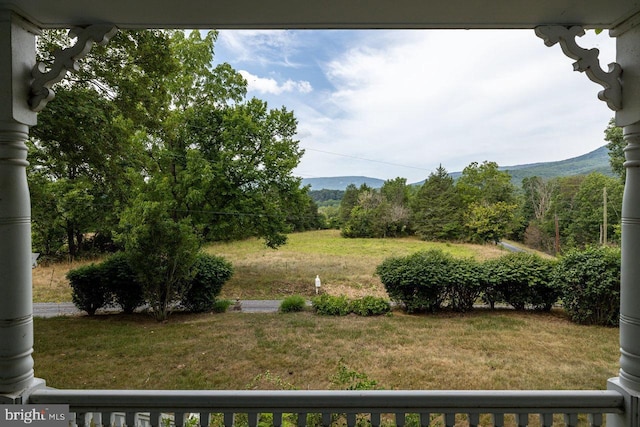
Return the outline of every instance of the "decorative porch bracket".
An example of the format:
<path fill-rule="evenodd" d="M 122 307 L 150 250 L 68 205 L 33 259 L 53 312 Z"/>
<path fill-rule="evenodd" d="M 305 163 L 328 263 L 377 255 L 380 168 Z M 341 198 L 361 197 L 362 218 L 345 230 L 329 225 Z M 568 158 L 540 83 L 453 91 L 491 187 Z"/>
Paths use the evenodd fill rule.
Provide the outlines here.
<path fill-rule="evenodd" d="M 76 44 L 66 49 L 57 49 L 54 53 L 55 60 L 50 71 L 45 72 L 45 64 L 41 62 L 37 63 L 31 72 L 34 79 L 31 88 L 29 103 L 31 110 L 38 112 L 42 110 L 50 100 L 54 99 L 55 93 L 51 88 L 52 85 L 62 80 L 68 71 L 72 72 L 78 70 L 78 60 L 87 55 L 95 43 L 102 45 L 106 44 L 118 31 L 117 27 L 106 25 L 92 25 L 85 28 L 76 27 L 69 31 L 69 36 L 73 38 L 77 38 Z"/>
<path fill-rule="evenodd" d="M 618 111 L 622 109 L 622 90 L 620 78 L 622 71 L 621 65 L 614 63 L 609 64 L 609 71 L 605 72 L 601 67 L 598 59 L 599 51 L 597 48 L 585 49 L 581 47 L 576 43 L 575 39 L 585 34 L 584 29 L 579 26 L 573 26 L 568 28 L 563 26 L 540 26 L 535 28 L 536 35 L 544 40 L 545 44 L 549 47 L 559 43 L 565 55 L 575 60 L 574 67 L 574 71 L 585 72 L 590 80 L 602 86 L 605 89 L 598 93 L 598 98 L 606 103 L 611 110 Z"/>

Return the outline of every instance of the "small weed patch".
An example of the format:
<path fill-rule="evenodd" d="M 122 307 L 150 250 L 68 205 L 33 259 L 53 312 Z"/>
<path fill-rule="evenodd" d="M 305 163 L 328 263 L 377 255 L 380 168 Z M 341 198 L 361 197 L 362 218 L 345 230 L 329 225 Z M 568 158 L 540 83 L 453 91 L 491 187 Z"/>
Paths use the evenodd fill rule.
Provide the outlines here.
<path fill-rule="evenodd" d="M 304 310 L 306 305 L 306 301 L 304 297 L 297 295 L 293 295 L 295 296 L 290 296 L 285 298 L 281 303 L 279 309 L 281 313 L 299 312 Z"/>

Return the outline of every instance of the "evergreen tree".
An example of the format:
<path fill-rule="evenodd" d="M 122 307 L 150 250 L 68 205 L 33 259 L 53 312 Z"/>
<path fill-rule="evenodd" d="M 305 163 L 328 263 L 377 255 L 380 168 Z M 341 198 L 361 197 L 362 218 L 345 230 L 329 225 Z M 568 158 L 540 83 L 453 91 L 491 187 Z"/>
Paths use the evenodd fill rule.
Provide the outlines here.
<path fill-rule="evenodd" d="M 440 165 L 435 172 L 431 173 L 427 179 L 418 191 L 412 204 L 413 218 L 413 224 L 417 234 L 424 240 L 456 240 L 462 238 L 462 203 L 455 187 L 453 178 L 448 174 L 445 168 Z"/>

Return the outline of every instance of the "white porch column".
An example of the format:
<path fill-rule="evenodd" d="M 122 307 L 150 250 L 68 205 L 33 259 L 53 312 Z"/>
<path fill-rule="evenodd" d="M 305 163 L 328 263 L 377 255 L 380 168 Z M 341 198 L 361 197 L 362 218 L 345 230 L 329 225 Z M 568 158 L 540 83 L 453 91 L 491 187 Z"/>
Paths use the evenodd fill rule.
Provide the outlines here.
<path fill-rule="evenodd" d="M 622 259 L 621 282 L 620 333 L 621 359 L 620 364 L 620 383 L 630 389 L 640 393 L 640 26 L 632 19 L 628 26 L 611 31 L 617 38 L 617 53 L 616 62 L 622 66 L 622 109 L 616 112 L 616 124 L 622 127 L 626 144 L 625 155 L 626 180 L 622 211 Z"/>
<path fill-rule="evenodd" d="M 640 395 L 640 25 L 636 16 L 610 32 L 616 37 L 617 61 L 622 68 L 622 109 L 616 112 L 616 124 L 623 128 L 624 139 L 627 144 L 625 151 L 626 180 L 622 208 L 622 257 L 621 280 L 620 331 L 620 348 L 621 353 L 619 377 L 609 380 L 608 388 L 620 391 L 625 397 L 625 413 L 621 415 L 608 415 L 606 424 L 610 427 L 635 427 L 640 425 L 639 411 Z"/>
<path fill-rule="evenodd" d="M 33 328 L 30 213 L 30 197 L 26 178 L 27 150 L 25 143 L 30 127 L 36 124 L 36 114 L 29 109 L 28 102 L 32 69 L 35 64 L 35 29 L 9 10 L 0 10 L 0 402 L 20 402 L 23 393 L 44 383 L 34 378 L 32 353 L 33 349 Z"/>
<path fill-rule="evenodd" d="M 622 258 L 621 281 L 620 327 L 620 344 L 621 352 L 619 377 L 622 385 L 636 392 L 640 392 L 640 248 L 640 121 L 623 127 L 624 139 L 627 144 L 625 148 L 625 157 L 626 179 L 622 211 Z"/>

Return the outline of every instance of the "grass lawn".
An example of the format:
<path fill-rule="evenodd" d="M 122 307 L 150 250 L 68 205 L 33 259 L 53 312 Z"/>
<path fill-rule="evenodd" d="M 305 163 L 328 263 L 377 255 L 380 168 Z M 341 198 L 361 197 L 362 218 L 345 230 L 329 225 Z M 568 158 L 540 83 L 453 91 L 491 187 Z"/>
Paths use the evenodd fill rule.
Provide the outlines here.
<path fill-rule="evenodd" d="M 78 317 L 35 320 L 35 371 L 37 376 L 46 379 L 49 386 L 62 388 L 205 389 L 287 388 L 308 389 L 339 389 L 347 387 L 332 380 L 341 364 L 356 372 L 365 374 L 384 389 L 605 389 L 607 379 L 617 375 L 619 352 L 618 329 L 575 325 L 556 312 L 550 314 L 478 311 L 467 315 L 407 315 L 397 312 L 390 316 L 374 317 L 322 317 L 311 313 L 273 314 L 231 313 L 203 315 L 175 315 L 166 323 L 158 323 L 146 316 L 105 315 L 92 318 Z"/>

